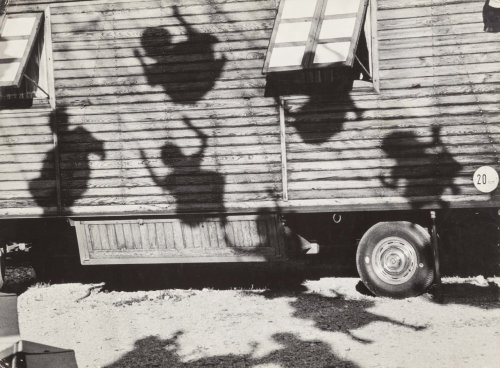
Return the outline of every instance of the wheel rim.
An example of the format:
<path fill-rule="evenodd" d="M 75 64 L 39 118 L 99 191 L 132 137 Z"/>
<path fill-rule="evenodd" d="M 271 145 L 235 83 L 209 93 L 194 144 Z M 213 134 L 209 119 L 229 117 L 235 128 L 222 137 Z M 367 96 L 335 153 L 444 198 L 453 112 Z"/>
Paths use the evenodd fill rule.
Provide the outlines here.
<path fill-rule="evenodd" d="M 416 271 L 418 263 L 418 259 L 415 250 L 411 244 L 403 238 L 397 237 L 389 237 L 383 239 L 376 245 L 372 254 L 372 264 L 375 274 L 383 281 L 389 284 L 396 285 L 402 284 L 406 282 L 413 276 Z"/>

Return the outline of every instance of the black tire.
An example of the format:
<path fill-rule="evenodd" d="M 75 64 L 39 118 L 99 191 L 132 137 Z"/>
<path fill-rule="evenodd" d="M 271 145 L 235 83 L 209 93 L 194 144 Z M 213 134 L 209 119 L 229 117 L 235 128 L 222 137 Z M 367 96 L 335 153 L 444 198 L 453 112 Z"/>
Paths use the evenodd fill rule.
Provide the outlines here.
<path fill-rule="evenodd" d="M 363 236 L 358 246 L 356 260 L 358 272 L 363 282 L 370 291 L 376 295 L 395 298 L 405 298 L 419 295 L 425 292 L 432 283 L 434 279 L 433 261 L 430 234 L 420 225 L 408 222 L 399 221 L 397 222 L 381 222 L 371 227 Z"/>

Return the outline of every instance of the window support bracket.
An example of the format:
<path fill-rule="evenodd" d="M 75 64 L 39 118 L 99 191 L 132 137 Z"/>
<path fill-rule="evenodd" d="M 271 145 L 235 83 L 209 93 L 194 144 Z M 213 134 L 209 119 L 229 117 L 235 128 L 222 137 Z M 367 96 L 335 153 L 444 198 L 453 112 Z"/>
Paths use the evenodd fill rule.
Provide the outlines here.
<path fill-rule="evenodd" d="M 371 74 L 366 67 L 360 60 L 356 54 L 355 57 L 355 58 L 361 67 L 368 76 L 370 76 L 370 80 L 371 78 Z"/>
<path fill-rule="evenodd" d="M 23 73 L 23 76 L 29 81 L 33 83 L 34 83 L 37 88 L 38 89 L 42 91 L 47 97 L 48 98 L 50 99 L 48 92 L 46 92 L 43 88 L 38 85 L 38 83 L 31 78 L 25 73 Z"/>

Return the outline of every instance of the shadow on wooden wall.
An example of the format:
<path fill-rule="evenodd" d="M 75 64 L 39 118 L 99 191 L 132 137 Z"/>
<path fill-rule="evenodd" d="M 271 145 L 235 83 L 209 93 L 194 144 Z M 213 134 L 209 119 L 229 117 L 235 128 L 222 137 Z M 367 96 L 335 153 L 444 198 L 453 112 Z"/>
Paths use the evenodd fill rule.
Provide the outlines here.
<path fill-rule="evenodd" d="M 141 40 L 142 46 L 145 51 L 145 55 L 143 56 L 139 50 L 134 50 L 134 54 L 141 62 L 148 82 L 151 86 L 160 85 L 164 88 L 166 94 L 175 102 L 181 102 L 191 104 L 195 104 L 208 92 L 213 88 L 219 77 L 226 60 L 224 58 L 220 59 L 215 59 L 214 52 L 214 45 L 219 41 L 216 37 L 210 34 L 200 32 L 195 29 L 188 23 L 184 19 L 180 14 L 177 6 L 173 6 L 174 15 L 185 29 L 187 40 L 183 42 L 171 44 L 171 36 L 168 30 L 162 27 L 150 27 L 145 29 L 142 34 Z M 210 77 L 202 81 L 198 84 L 196 89 L 190 90 L 189 97 L 186 97 L 186 89 L 179 88 L 180 80 L 176 78 L 176 74 L 169 73 L 167 63 L 169 58 L 175 58 L 184 57 L 186 62 L 196 61 L 193 59 L 198 57 L 205 67 L 210 65 Z M 156 63 L 149 65 L 145 62 L 144 57 L 145 56 L 156 60 Z M 186 82 L 192 82 L 195 73 L 190 73 Z"/>
<path fill-rule="evenodd" d="M 198 181 L 198 179 L 202 179 L 210 189 L 210 198 L 206 198 L 217 207 L 219 213 L 224 213 L 224 188 L 225 180 L 223 175 L 217 172 L 208 170 L 202 168 L 202 162 L 205 150 L 207 147 L 208 136 L 192 124 L 188 118 L 184 117 L 183 120 L 186 125 L 196 133 L 201 142 L 197 152 L 190 155 L 186 155 L 182 152 L 181 147 L 167 141 L 162 148 L 161 153 L 162 161 L 166 167 L 170 168 L 172 171 L 164 177 L 158 177 L 154 172 L 152 167 L 148 166 L 151 177 L 156 184 L 174 197 L 176 201 L 176 208 L 178 213 L 186 213 L 190 207 L 193 200 L 191 195 L 197 193 L 190 193 L 187 189 L 191 181 Z M 141 149 L 141 155 L 147 166 L 147 159 L 145 153 Z M 191 217 L 186 223 L 196 226 L 197 224 Z M 185 175 L 188 170 L 189 174 Z"/>
<path fill-rule="evenodd" d="M 97 139 L 84 127 L 80 126 L 73 129 L 69 129 L 69 121 L 67 112 L 65 107 L 59 107 L 50 115 L 50 128 L 57 133 L 58 139 L 62 139 L 65 134 L 70 134 L 76 137 L 79 141 L 84 142 L 89 149 L 82 156 L 76 153 L 79 157 L 74 161 L 78 161 L 78 185 L 74 187 L 69 188 L 61 193 L 61 204 L 66 213 L 71 213 L 71 207 L 81 198 L 88 189 L 88 185 L 91 175 L 91 168 L 89 155 L 96 154 L 102 161 L 105 157 L 104 142 Z M 56 176 L 55 166 L 56 162 L 59 158 L 57 153 L 58 147 L 56 146 L 46 153 L 40 173 L 38 177 L 30 181 L 29 186 L 30 191 L 37 205 L 45 209 L 57 207 L 57 191 L 54 179 L 59 180 Z"/>
<path fill-rule="evenodd" d="M 483 14 L 484 30 L 485 32 L 496 33 L 500 32 L 500 8 L 495 8 L 490 5 L 490 0 L 486 0 L 483 10 Z"/>
<path fill-rule="evenodd" d="M 381 175 L 380 179 L 384 186 L 393 189 L 404 190 L 403 196 L 409 200 L 415 209 L 419 209 L 429 204 L 438 203 L 441 208 L 448 208 L 449 204 L 441 196 L 449 189 L 455 195 L 460 194 L 460 188 L 453 182 L 463 166 L 455 160 L 441 140 L 440 133 L 441 127 L 435 125 L 432 129 L 432 141 L 428 143 L 420 140 L 414 131 L 394 131 L 383 138 L 382 148 L 388 157 L 395 160 L 396 164 L 391 170 L 389 178 Z"/>

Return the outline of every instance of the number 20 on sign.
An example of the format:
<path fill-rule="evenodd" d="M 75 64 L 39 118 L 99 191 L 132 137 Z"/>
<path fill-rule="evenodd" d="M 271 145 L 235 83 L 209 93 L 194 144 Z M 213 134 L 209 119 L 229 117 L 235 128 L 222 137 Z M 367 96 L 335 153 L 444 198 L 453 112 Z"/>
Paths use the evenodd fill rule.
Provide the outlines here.
<path fill-rule="evenodd" d="M 496 170 L 490 166 L 482 166 L 476 170 L 473 176 L 474 186 L 480 191 L 484 193 L 489 193 L 495 190 L 498 186 L 499 180 L 499 176 Z"/>

